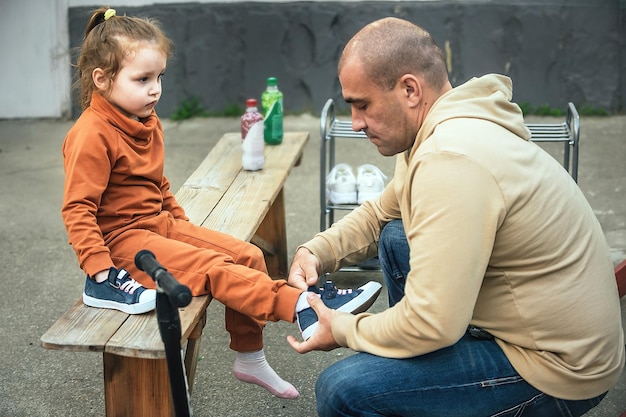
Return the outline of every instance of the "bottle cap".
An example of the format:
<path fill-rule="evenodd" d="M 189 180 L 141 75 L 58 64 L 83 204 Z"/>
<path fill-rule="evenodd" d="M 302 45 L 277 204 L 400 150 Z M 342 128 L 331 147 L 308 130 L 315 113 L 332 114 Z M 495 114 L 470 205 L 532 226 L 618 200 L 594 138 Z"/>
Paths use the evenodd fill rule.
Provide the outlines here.
<path fill-rule="evenodd" d="M 246 100 L 246 107 L 257 107 L 257 100 L 253 98 L 251 98 Z"/>
<path fill-rule="evenodd" d="M 271 77 L 267 78 L 267 85 L 270 86 L 276 86 L 277 84 L 277 78 L 275 77 Z"/>

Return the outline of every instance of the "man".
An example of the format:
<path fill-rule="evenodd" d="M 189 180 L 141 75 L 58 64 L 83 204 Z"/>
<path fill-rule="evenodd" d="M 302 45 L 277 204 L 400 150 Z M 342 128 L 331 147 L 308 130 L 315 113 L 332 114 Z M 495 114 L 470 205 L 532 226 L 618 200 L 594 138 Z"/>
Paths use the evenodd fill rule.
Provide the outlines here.
<path fill-rule="evenodd" d="M 379 253 L 391 307 L 377 314 L 364 313 L 354 316 L 326 308 L 314 297 L 309 298 L 320 319 L 318 329 L 303 343 L 289 336 L 289 344 L 300 353 L 344 346 L 359 352 L 330 366 L 319 378 L 316 389 L 319 416 L 579 416 L 598 404 L 623 371 L 625 356 L 619 301 L 611 258 L 600 226 L 580 189 L 558 162 L 532 142 L 519 107 L 511 102 L 511 81 L 504 76 L 488 75 L 453 88 L 448 80 L 443 54 L 426 31 L 406 21 L 390 17 L 368 24 L 348 42 L 337 68 L 344 98 L 351 105 L 353 130 L 363 130 L 382 155 L 398 155 L 394 177 L 378 200 L 367 202 L 296 250 L 288 281 L 302 289 L 317 282 L 318 276 Z"/>

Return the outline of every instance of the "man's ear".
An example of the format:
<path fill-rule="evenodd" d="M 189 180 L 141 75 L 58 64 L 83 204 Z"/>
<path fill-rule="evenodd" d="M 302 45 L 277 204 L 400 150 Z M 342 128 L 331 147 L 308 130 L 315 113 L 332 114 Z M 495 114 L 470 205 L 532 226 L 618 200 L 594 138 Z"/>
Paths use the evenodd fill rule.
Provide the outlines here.
<path fill-rule="evenodd" d="M 400 84 L 403 97 L 406 100 L 409 107 L 415 107 L 419 104 L 423 97 L 423 93 L 421 79 L 418 78 L 411 74 L 404 74 L 400 79 Z"/>
<path fill-rule="evenodd" d="M 97 89 L 101 91 L 107 91 L 109 87 L 110 80 L 102 69 L 98 67 L 92 71 L 92 79 Z"/>

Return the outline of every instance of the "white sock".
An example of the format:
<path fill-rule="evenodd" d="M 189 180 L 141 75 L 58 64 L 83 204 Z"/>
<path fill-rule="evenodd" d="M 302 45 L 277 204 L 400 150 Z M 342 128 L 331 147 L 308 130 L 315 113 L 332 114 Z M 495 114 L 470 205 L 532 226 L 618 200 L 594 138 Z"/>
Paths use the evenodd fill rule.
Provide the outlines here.
<path fill-rule="evenodd" d="M 237 352 L 235 361 L 232 372 L 234 377 L 244 382 L 253 383 L 258 385 L 266 389 L 279 398 L 294 399 L 299 397 L 299 393 L 293 385 L 288 382 L 283 380 L 271 367 L 266 360 L 263 349 L 255 352 Z"/>

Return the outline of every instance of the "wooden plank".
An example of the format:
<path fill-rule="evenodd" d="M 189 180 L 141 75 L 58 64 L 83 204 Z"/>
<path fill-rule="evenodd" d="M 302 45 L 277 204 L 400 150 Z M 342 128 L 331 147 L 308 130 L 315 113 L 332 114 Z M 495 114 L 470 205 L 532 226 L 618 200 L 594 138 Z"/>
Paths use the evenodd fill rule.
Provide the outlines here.
<path fill-rule="evenodd" d="M 160 336 L 155 310 L 149 313 L 138 315 L 130 315 L 125 322 L 109 340 L 105 348 L 105 352 L 117 355 L 140 358 L 145 357 L 155 359 L 165 358 L 164 347 Z"/>
<path fill-rule="evenodd" d="M 242 240 L 250 241 L 277 195 L 287 175 L 287 171 L 276 169 L 264 169 L 263 171 L 253 172 L 244 172 L 240 174 L 216 206 L 208 219 L 202 225 L 209 228 L 227 233 Z"/>
<path fill-rule="evenodd" d="M 165 359 L 164 346 L 159 331 L 156 315 L 156 310 L 146 314 L 130 316 L 110 339 L 106 345 L 105 351 L 112 354 L 130 357 L 152 359 Z M 179 313 L 181 325 L 181 346 L 186 342 L 199 320 L 203 317 L 211 299 L 208 295 L 197 297 L 193 297 L 191 303 L 184 308 L 179 309 Z"/>
<path fill-rule="evenodd" d="M 266 243 L 272 250 L 264 252 L 269 275 L 273 278 L 287 278 L 288 274 L 288 262 L 287 245 L 286 224 L 284 204 L 284 193 L 282 188 L 274 203 L 258 228 L 253 240 L 259 239 Z"/>
<path fill-rule="evenodd" d="M 309 136 L 307 132 L 286 132 L 281 145 L 265 147 L 266 162 L 263 170 L 251 172 L 244 171 L 240 173 L 206 220 L 201 225 L 230 234 L 240 239 L 247 241 L 251 240 L 281 190 L 291 170 L 302 155 L 304 148 Z M 236 144 L 241 140 L 238 134 L 225 134 L 221 141 L 228 142 L 241 153 L 241 147 Z M 231 214 L 237 212 L 237 217 Z"/>
<path fill-rule="evenodd" d="M 212 149 L 200 165 L 175 194 L 177 200 L 184 208 L 191 223 L 201 225 L 210 214 L 241 170 L 241 146 L 236 146 L 232 142 L 220 140 Z"/>
<path fill-rule="evenodd" d="M 127 318 L 127 314 L 116 310 L 92 308 L 84 305 L 81 298 L 55 322 L 41 338 L 42 346 L 49 349 L 76 351 L 103 351 L 107 342 L 111 337 L 122 325 Z"/>

